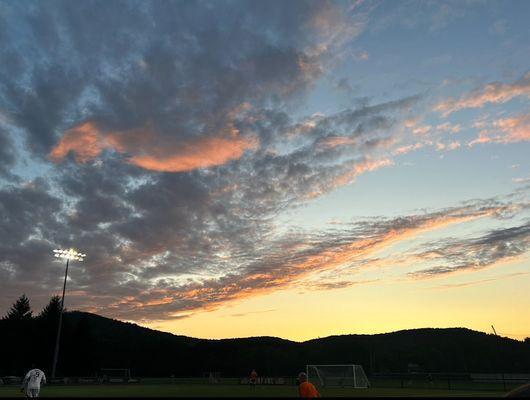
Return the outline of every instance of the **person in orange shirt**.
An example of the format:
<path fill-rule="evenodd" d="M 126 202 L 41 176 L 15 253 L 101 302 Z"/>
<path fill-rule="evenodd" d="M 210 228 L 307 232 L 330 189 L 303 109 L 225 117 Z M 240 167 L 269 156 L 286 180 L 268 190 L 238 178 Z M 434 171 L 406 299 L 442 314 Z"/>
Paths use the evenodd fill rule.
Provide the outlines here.
<path fill-rule="evenodd" d="M 307 377 L 306 373 L 302 372 L 301 372 L 298 377 L 300 382 L 299 387 L 299 396 L 303 398 L 313 398 L 320 397 L 320 394 L 316 388 L 313 384 L 307 381 Z"/>

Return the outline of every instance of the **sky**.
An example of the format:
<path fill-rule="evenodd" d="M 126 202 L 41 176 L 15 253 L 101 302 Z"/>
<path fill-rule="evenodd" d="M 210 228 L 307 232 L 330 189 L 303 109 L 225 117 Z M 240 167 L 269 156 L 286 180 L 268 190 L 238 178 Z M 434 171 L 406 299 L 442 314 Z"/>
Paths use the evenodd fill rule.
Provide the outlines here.
<path fill-rule="evenodd" d="M 528 1 L 238 1 L 0 1 L 0 314 L 25 292 L 36 313 L 62 288 L 65 263 L 53 257 L 53 248 L 74 248 L 87 254 L 85 261 L 71 263 L 65 306 L 182 335 L 206 338 L 273 336 L 299 341 L 332 335 L 356 333 L 369 334 L 424 327 L 464 327 L 490 333 L 492 323 L 499 334 L 521 340 L 530 335 L 530 31 Z"/>

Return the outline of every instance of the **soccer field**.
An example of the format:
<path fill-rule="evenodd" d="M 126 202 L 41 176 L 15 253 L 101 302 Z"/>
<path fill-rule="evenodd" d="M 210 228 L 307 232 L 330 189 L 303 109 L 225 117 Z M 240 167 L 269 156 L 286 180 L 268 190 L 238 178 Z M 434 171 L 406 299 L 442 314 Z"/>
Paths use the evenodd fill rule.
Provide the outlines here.
<path fill-rule="evenodd" d="M 171 397 L 298 397 L 297 386 L 263 386 L 251 387 L 244 385 L 173 385 L 169 384 L 159 385 L 143 385 L 84 385 L 44 386 L 41 391 L 41 397 Z M 367 397 L 387 396 L 404 397 L 445 397 L 456 396 L 495 397 L 502 396 L 504 392 L 490 391 L 417 389 L 381 388 L 360 389 L 342 388 L 322 388 L 321 395 L 327 397 L 354 397 L 358 396 Z M 0 387 L 0 397 L 24 397 L 17 387 Z"/>

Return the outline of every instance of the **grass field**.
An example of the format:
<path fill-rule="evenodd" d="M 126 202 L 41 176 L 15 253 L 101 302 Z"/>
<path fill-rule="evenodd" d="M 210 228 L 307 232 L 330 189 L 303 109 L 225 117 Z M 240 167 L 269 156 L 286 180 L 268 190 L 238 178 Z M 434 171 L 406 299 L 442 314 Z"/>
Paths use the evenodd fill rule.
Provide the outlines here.
<path fill-rule="evenodd" d="M 254 388 L 244 385 L 174 385 L 170 384 L 160 385 L 138 385 L 78 385 L 44 386 L 41 390 L 41 397 L 173 397 L 298 397 L 297 386 L 258 386 Z M 492 391 L 458 390 L 379 388 L 362 389 L 340 388 L 322 388 L 321 395 L 327 397 L 371 397 L 384 396 L 407 397 L 434 397 L 467 396 L 494 397 L 503 396 L 503 392 Z M 24 397 L 17 386 L 5 386 L 0 388 L 0 397 Z"/>

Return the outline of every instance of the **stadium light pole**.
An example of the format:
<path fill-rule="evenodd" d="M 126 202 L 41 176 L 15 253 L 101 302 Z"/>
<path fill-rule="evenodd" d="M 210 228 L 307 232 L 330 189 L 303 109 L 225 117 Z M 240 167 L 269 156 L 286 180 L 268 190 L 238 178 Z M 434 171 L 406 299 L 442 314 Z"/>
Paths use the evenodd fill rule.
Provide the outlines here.
<path fill-rule="evenodd" d="M 53 250 L 55 257 L 59 258 L 66 259 L 66 267 L 63 288 L 61 304 L 57 334 L 53 361 L 52 368 L 52 378 L 55 378 L 56 368 L 58 358 L 60 338 L 61 334 L 63 312 L 64 306 L 65 291 L 66 287 L 68 271 L 69 264 L 69 260 L 82 261 L 86 255 L 86 254 L 78 252 L 74 249 L 65 250 L 59 249 Z"/>
<path fill-rule="evenodd" d="M 496 336 L 497 340 L 498 354 L 502 357 L 501 346 L 500 338 L 496 331 L 494 326 L 492 324 L 491 326 L 493 331 L 495 336 Z M 504 390 L 506 390 L 506 385 L 504 372 L 501 372 L 502 376 L 503 386 Z M 505 371 L 503 367 L 501 371 Z M 501 358 L 501 363 L 502 361 L 502 359 Z"/>

